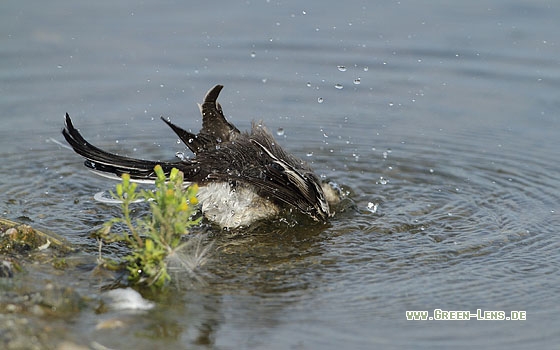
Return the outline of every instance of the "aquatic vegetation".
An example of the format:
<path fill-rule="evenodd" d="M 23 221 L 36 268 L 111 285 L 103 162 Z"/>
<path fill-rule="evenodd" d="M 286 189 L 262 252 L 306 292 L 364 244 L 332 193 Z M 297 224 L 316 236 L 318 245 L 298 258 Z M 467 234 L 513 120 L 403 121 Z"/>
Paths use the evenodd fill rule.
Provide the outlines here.
<path fill-rule="evenodd" d="M 130 177 L 127 173 L 122 175 L 122 182 L 116 185 L 116 191 L 111 193 L 112 197 L 121 202 L 122 216 L 114 218 L 105 223 L 103 228 L 97 233 L 100 240 L 100 250 L 102 243 L 122 242 L 131 249 L 131 253 L 123 257 L 123 261 L 129 273 L 129 281 L 133 284 L 141 284 L 160 288 L 172 279 L 168 272 L 168 257 L 176 255 L 186 243 L 182 242 L 183 235 L 187 234 L 190 226 L 197 224 L 200 221 L 191 219 L 198 203 L 196 196 L 198 189 L 196 183 L 184 190 L 183 173 L 174 168 L 167 179 L 161 166 L 157 165 L 154 169 L 157 177 L 155 183 L 156 187 L 155 191 L 137 190 L 137 184 L 130 181 Z M 130 204 L 140 199 L 149 202 L 151 215 L 132 221 Z M 105 259 L 101 258 L 103 263 L 109 263 Z M 119 230 L 114 229 L 117 224 Z"/>

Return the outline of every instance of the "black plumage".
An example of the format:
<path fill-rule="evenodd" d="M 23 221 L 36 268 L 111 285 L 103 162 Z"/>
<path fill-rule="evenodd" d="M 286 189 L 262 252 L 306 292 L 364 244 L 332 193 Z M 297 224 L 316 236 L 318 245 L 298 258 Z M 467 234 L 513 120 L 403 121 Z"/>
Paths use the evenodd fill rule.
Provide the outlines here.
<path fill-rule="evenodd" d="M 284 208 L 294 209 L 318 221 L 325 221 L 332 214 L 324 193 L 325 187 L 307 163 L 285 151 L 275 140 L 271 133 L 260 123 L 253 123 L 250 132 L 241 132 L 233 125 L 227 121 L 217 100 L 223 86 L 217 84 L 206 95 L 200 109 L 202 116 L 202 128 L 197 135 L 187 131 L 167 120 L 163 119 L 195 155 L 194 159 L 186 159 L 166 162 L 136 159 L 113 154 L 102 150 L 87 142 L 74 126 L 70 117 L 67 113 L 65 127 L 62 132 L 66 140 L 75 151 L 86 159 L 85 165 L 93 170 L 118 175 L 128 172 L 133 180 L 151 180 L 155 178 L 153 168 L 159 163 L 167 174 L 174 167 L 184 172 L 185 181 L 197 183 L 203 191 L 205 186 L 209 189 L 224 188 L 218 195 L 224 197 L 231 196 L 232 202 L 239 188 L 257 195 L 247 206 L 228 202 L 228 198 L 219 198 L 215 195 L 207 193 L 201 196 L 207 203 L 202 203 L 203 212 L 216 208 L 218 204 L 208 202 L 227 203 L 224 207 L 225 212 L 233 208 L 238 211 L 257 210 L 263 209 L 261 213 L 236 213 L 244 218 L 228 221 L 218 217 L 222 212 L 215 212 L 208 218 L 224 226 L 234 226 L 250 224 L 254 219 L 262 219 L 266 213 L 274 215 Z M 271 208 L 258 208 L 263 205 Z"/>

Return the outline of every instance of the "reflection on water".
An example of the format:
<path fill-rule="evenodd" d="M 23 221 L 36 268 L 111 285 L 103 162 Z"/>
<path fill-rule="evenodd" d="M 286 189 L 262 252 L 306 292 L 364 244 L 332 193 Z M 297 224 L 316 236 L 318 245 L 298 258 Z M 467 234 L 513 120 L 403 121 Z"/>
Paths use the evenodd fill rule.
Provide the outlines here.
<path fill-rule="evenodd" d="M 96 312 L 91 304 L 71 321 L 57 320 L 57 327 L 71 330 L 76 344 L 98 343 L 112 348 L 199 347 L 236 348 L 343 348 L 400 347 L 445 348 L 465 345 L 527 348 L 527 343 L 544 348 L 558 342 L 559 209 L 558 122 L 559 52 L 550 33 L 556 32 L 559 7 L 539 1 L 515 4 L 473 4 L 467 8 L 391 3 L 381 5 L 331 4 L 318 8 L 297 2 L 224 5 L 222 12 L 202 5 L 192 8 L 171 1 L 155 8 L 123 2 L 118 9 L 100 2 L 89 9 L 67 4 L 43 10 L 24 3 L 21 8 L 1 10 L 5 33 L 0 58 L 2 122 L 0 129 L 3 159 L 0 208 L 3 216 L 57 232 L 77 246 L 87 263 L 56 278 L 60 283 L 74 286 L 81 295 L 99 299 L 100 280 L 89 277 L 98 248 L 90 234 L 110 217 L 119 213 L 118 207 L 94 201 L 93 194 L 111 189 L 114 184 L 87 172 L 78 156 L 48 140 L 60 137 L 64 112 L 72 113 L 87 138 L 104 149 L 146 159 L 171 159 L 177 154 L 189 156 L 158 116 L 165 115 L 196 131 L 201 124 L 196 104 L 211 85 L 224 83 L 222 104 L 228 116 L 241 129 L 247 129 L 252 119 L 263 119 L 284 147 L 309 162 L 323 178 L 335 181 L 351 198 L 327 225 L 293 225 L 293 221 L 279 221 L 240 232 L 221 232 L 205 226 L 198 229 L 215 243 L 211 261 L 200 271 L 205 283 L 184 280 L 179 289 L 146 296 L 157 303 L 152 313 Z M 527 310 L 527 322 L 406 322 L 405 310 L 435 310 Z M 53 277 L 41 272 L 31 285 Z M 114 319 L 122 326 L 108 329 L 101 327 Z M 71 17 L 61 9 L 74 9 Z"/>

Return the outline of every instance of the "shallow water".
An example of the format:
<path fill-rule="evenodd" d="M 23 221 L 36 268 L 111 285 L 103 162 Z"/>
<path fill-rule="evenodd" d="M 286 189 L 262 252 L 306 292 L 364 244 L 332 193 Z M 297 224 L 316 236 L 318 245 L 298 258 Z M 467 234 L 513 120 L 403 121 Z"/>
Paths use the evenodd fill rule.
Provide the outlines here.
<path fill-rule="evenodd" d="M 148 4 L 101 2 L 87 4 L 59 1 L 40 6 L 30 1 L 0 4 L 0 100 L 2 173 L 0 209 L 3 216 L 57 232 L 79 248 L 83 255 L 94 259 L 97 247 L 89 234 L 118 210 L 93 200 L 94 193 L 112 188 L 114 184 L 85 170 L 79 157 L 50 140 L 60 140 L 64 113 L 68 111 L 87 139 L 105 149 L 141 158 L 168 159 L 183 148 L 158 116 L 168 116 L 179 125 L 196 130 L 201 126 L 197 106 L 207 89 L 217 83 L 226 85 L 219 99 L 227 116 L 241 129 L 249 128 L 251 120 L 263 119 L 284 147 L 311 163 L 318 173 L 346 189 L 356 206 L 338 214 L 327 226 L 259 228 L 240 236 L 210 231 L 215 242 L 213 260 L 203 268 L 205 284 L 194 283 L 156 298 L 156 310 L 149 313 L 96 313 L 90 306 L 71 320 L 56 320 L 57 326 L 71 331 L 70 341 L 89 346 L 95 341 L 112 348 L 196 347 L 235 348 L 445 348 L 477 345 L 501 348 L 547 348 L 559 342 L 558 330 L 560 193 L 559 136 L 560 46 L 557 39 L 560 4 L 544 1 L 443 3 L 387 2 L 381 4 L 324 2 L 319 6 L 310 3 L 270 1 L 188 5 L 171 1 Z M 525 310 L 527 321 L 406 321 L 405 310 L 436 310 Z M 82 295 L 98 296 L 98 284 L 80 269 L 56 278 L 46 275 L 41 278 L 75 286 Z M 125 327 L 108 330 L 94 329 L 100 322 L 111 317 L 126 319 Z"/>

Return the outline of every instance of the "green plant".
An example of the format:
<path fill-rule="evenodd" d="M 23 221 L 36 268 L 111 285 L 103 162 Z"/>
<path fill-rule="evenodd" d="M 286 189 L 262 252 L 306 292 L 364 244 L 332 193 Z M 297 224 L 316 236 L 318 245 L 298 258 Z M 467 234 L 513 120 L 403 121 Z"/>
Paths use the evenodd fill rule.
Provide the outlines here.
<path fill-rule="evenodd" d="M 112 197 L 121 201 L 122 217 L 114 218 L 105 223 L 103 229 L 98 233 L 101 243 L 121 242 L 127 245 L 132 251 L 123 258 L 129 273 L 129 281 L 134 284 L 143 284 L 160 288 L 171 280 L 167 266 L 167 257 L 180 249 L 182 237 L 187 233 L 190 226 L 197 224 L 200 220 L 193 220 L 191 217 L 195 210 L 198 202 L 196 196 L 198 188 L 195 183 L 184 190 L 183 173 L 174 168 L 167 179 L 161 167 L 157 165 L 154 169 L 157 178 L 155 182 L 156 187 L 155 191 L 137 190 L 137 183 L 131 182 L 129 174 L 122 174 L 122 182 L 116 185 L 116 193 L 111 192 Z M 139 200 L 149 201 L 151 215 L 132 222 L 130 204 Z M 117 224 L 124 226 L 120 231 L 115 233 L 112 229 Z"/>

